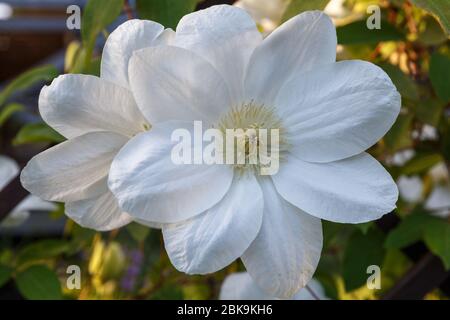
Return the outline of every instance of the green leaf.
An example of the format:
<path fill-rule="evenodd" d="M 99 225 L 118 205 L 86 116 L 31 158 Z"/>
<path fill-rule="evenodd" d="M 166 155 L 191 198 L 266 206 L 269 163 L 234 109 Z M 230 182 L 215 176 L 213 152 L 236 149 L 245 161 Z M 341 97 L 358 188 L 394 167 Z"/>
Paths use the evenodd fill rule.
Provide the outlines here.
<path fill-rule="evenodd" d="M 450 102 L 450 58 L 442 54 L 434 53 L 431 57 L 430 64 L 430 68 L 429 72 L 431 81 L 434 89 L 438 97 L 446 103 Z"/>
<path fill-rule="evenodd" d="M 33 85 L 43 81 L 49 81 L 53 79 L 58 75 L 58 71 L 54 66 L 50 65 L 42 66 L 27 71 L 23 73 L 16 78 L 5 87 L 0 93 L 0 106 L 4 104 L 9 97 L 14 93 L 19 90 L 23 90 Z"/>
<path fill-rule="evenodd" d="M 20 104 L 16 103 L 13 103 L 6 105 L 4 108 L 0 109 L 0 128 L 14 113 L 24 110 L 24 106 Z"/>
<path fill-rule="evenodd" d="M 88 0 L 83 13 L 81 31 L 83 43 L 90 53 L 95 45 L 95 41 L 100 32 L 113 22 L 114 22 L 121 12 L 124 4 L 124 0 Z"/>
<path fill-rule="evenodd" d="M 62 254 L 66 252 L 70 249 L 70 244 L 63 240 L 55 240 L 51 239 L 49 240 L 42 240 L 31 244 L 22 249 L 18 254 L 17 259 L 17 264 L 20 265 L 34 261 L 51 258 L 55 257 Z"/>
<path fill-rule="evenodd" d="M 413 4 L 429 12 L 436 17 L 449 36 L 450 34 L 450 2 L 446 0 L 411 0 Z"/>
<path fill-rule="evenodd" d="M 323 10 L 326 6 L 328 4 L 329 0 L 318 0 L 314 1 L 308 0 L 291 0 L 283 15 L 282 20 L 283 22 L 288 20 L 293 17 L 305 11 L 312 10 Z"/>
<path fill-rule="evenodd" d="M 367 267 L 371 265 L 376 265 L 381 266 L 384 257 L 385 251 L 383 247 L 384 237 L 380 230 L 372 227 L 366 235 L 359 231 L 355 231 L 350 238 L 344 254 L 343 267 L 343 277 L 346 290 L 351 291 L 360 287 L 366 283 L 368 276 L 367 271 Z"/>
<path fill-rule="evenodd" d="M 377 43 L 383 41 L 399 41 L 404 40 L 404 34 L 391 25 L 387 21 L 381 20 L 381 29 L 368 29 L 366 24 L 366 20 L 360 20 L 337 28 L 336 30 L 337 34 L 338 43 L 344 45 L 362 44 L 366 44 Z"/>
<path fill-rule="evenodd" d="M 53 129 L 44 123 L 34 123 L 32 124 L 28 124 L 23 126 L 17 134 L 13 141 L 13 145 L 18 145 L 30 143 L 43 142 L 60 143 L 66 139 L 58 133 Z"/>
<path fill-rule="evenodd" d="M 8 282 L 11 277 L 13 270 L 10 268 L 6 266 L 2 265 L 0 265 L 0 288 L 5 284 Z"/>
<path fill-rule="evenodd" d="M 62 297 L 61 286 L 57 275 L 45 265 L 34 265 L 18 274 L 16 278 L 16 284 L 19 291 L 26 299 L 33 300 L 60 300 Z"/>
<path fill-rule="evenodd" d="M 413 79 L 412 79 L 407 75 L 399 68 L 391 64 L 387 63 L 380 63 L 379 65 L 389 76 L 402 96 L 412 100 L 419 100 L 418 90 L 417 86 Z"/>
<path fill-rule="evenodd" d="M 426 225 L 424 237 L 425 242 L 431 251 L 442 259 L 445 267 L 448 271 L 450 268 L 450 223 L 445 220 L 436 218 L 432 221 Z"/>
<path fill-rule="evenodd" d="M 135 241 L 136 240 L 139 243 L 144 241 L 147 237 L 150 231 L 150 228 L 146 226 L 135 223 L 130 224 L 125 227 Z"/>
<path fill-rule="evenodd" d="M 413 115 L 404 114 L 400 114 L 396 121 L 392 127 L 385 136 L 384 139 L 387 148 L 391 153 L 407 147 L 411 146 L 412 142 L 411 137 L 411 131 L 412 125 Z"/>
<path fill-rule="evenodd" d="M 425 228 L 425 225 L 433 218 L 429 214 L 423 213 L 412 213 L 404 218 L 397 227 L 390 232 L 387 237 L 385 243 L 385 247 L 391 249 L 400 249 L 410 245 L 422 239 Z"/>
<path fill-rule="evenodd" d="M 137 0 L 136 2 L 137 10 L 139 14 L 140 18 L 154 21 L 158 22 L 167 28 L 175 29 L 180 19 L 185 15 L 194 11 L 198 3 L 202 1 L 198 0 L 167 0 L 163 1 L 159 0 Z"/>
<path fill-rule="evenodd" d="M 419 153 L 406 163 L 401 170 L 402 174 L 409 175 L 415 174 L 419 174 L 429 169 L 443 160 L 441 155 L 437 153 Z"/>

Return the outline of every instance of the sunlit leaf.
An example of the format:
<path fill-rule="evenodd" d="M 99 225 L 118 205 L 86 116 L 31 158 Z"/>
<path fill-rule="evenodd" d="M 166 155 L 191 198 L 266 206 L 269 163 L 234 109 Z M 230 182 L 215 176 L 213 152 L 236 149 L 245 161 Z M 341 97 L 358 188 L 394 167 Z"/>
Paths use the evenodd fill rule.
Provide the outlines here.
<path fill-rule="evenodd" d="M 30 143 L 44 142 L 55 143 L 59 143 L 65 140 L 63 136 L 62 136 L 53 129 L 44 123 L 31 123 L 33 124 L 28 124 L 22 127 L 14 139 L 13 142 L 14 145 L 18 145 Z"/>
<path fill-rule="evenodd" d="M 419 33 L 418 37 L 418 41 L 426 45 L 430 46 L 437 45 L 441 44 L 446 41 L 448 37 L 442 27 L 433 16 L 425 16 L 424 21 L 425 29 Z"/>
<path fill-rule="evenodd" d="M 337 28 L 336 30 L 337 32 L 338 43 L 343 45 L 360 44 L 368 44 L 377 43 L 383 41 L 397 41 L 404 40 L 404 34 L 402 33 L 393 26 L 386 21 L 382 20 L 381 23 L 381 29 L 368 29 L 366 24 L 366 20 L 360 20 Z"/>
<path fill-rule="evenodd" d="M 282 21 L 286 21 L 302 12 L 310 10 L 323 10 L 326 6 L 330 0 L 318 0 L 314 1 L 308 0 L 291 0 L 283 15 L 282 20 Z"/>
<path fill-rule="evenodd" d="M 167 0 L 163 1 L 159 0 L 137 0 L 136 2 L 137 8 L 140 18 L 154 21 L 158 22 L 167 28 L 175 29 L 180 19 L 185 15 L 193 11 L 201 0 Z"/>
<path fill-rule="evenodd" d="M 61 287 L 60 283 L 55 273 L 46 266 L 42 265 L 34 265 L 17 275 L 16 280 L 17 287 L 20 292 L 26 299 L 33 300 L 58 300 L 62 298 Z"/>
<path fill-rule="evenodd" d="M 430 72 L 430 78 L 434 89 L 438 97 L 445 102 L 450 102 L 450 58 L 442 54 L 434 53 L 431 57 L 429 74 Z"/>
<path fill-rule="evenodd" d="M 23 73 L 16 78 L 5 87 L 0 93 L 0 106 L 4 104 L 9 97 L 17 91 L 26 89 L 31 86 L 44 81 L 50 81 L 58 75 L 58 71 L 54 66 L 50 65 L 42 66 L 27 71 Z"/>

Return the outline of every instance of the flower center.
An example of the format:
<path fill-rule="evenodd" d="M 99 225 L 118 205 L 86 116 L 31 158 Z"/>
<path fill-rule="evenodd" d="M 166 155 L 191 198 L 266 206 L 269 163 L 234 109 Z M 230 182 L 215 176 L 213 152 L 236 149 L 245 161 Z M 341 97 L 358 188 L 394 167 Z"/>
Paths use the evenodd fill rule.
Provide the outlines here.
<path fill-rule="evenodd" d="M 285 137 L 285 133 L 281 120 L 276 114 L 273 108 L 268 107 L 250 102 L 233 108 L 221 118 L 218 124 L 218 128 L 224 134 L 226 142 L 224 148 L 226 156 L 226 163 L 232 165 L 238 171 L 247 171 L 251 170 L 262 175 L 269 175 L 278 172 L 278 165 L 288 147 Z"/>

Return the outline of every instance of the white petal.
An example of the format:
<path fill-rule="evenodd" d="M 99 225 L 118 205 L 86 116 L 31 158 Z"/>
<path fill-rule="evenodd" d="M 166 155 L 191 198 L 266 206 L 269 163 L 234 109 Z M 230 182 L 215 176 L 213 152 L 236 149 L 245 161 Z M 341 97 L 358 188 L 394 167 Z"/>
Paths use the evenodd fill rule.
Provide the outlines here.
<path fill-rule="evenodd" d="M 335 28 L 329 17 L 320 11 L 308 11 L 294 17 L 272 32 L 254 52 L 250 59 L 245 79 L 246 98 L 271 106 L 279 90 L 285 82 L 293 76 L 310 70 L 318 66 L 335 62 L 337 41 Z"/>
<path fill-rule="evenodd" d="M 256 283 L 247 272 L 240 272 L 231 274 L 226 277 L 221 287 L 219 298 L 221 300 L 272 300 L 275 298 L 268 294 L 258 287 Z"/>
<path fill-rule="evenodd" d="M 399 113 L 401 105 L 401 98 L 388 76 L 382 69 L 368 62 L 360 61 L 343 61 L 319 68 L 307 73 L 296 76 L 280 90 L 275 103 L 280 116 L 283 120 L 283 124 L 289 133 L 294 154 L 306 161 L 319 162 L 327 162 L 343 159 L 361 153 L 377 142 L 389 129 L 395 121 Z"/>
<path fill-rule="evenodd" d="M 241 256 L 255 238 L 261 226 L 263 211 L 263 201 L 262 192 L 256 179 L 252 174 L 244 177 L 236 177 L 228 192 L 223 199 L 209 210 L 187 221 L 176 224 L 167 225 L 163 227 L 163 233 L 166 250 L 173 265 L 180 271 L 190 274 L 203 274 L 215 272 L 225 267 Z"/>
<path fill-rule="evenodd" d="M 18 174 L 20 169 L 19 168 L 18 164 L 12 159 L 4 156 L 0 156 L 0 191 L 10 183 Z"/>
<path fill-rule="evenodd" d="M 367 153 L 362 154 L 343 160 L 327 163 L 311 163 L 303 161 L 291 155 L 287 157 L 286 161 L 280 165 L 280 169 L 277 175 L 273 176 L 274 183 L 279 193 L 288 201 L 306 212 L 319 218 L 331 221 L 345 223 L 361 223 L 375 220 L 394 209 L 398 196 L 397 186 L 389 174 L 380 163 Z"/>
<path fill-rule="evenodd" d="M 450 185 L 437 185 L 433 190 L 429 196 L 425 203 L 425 209 L 433 211 L 434 215 L 445 218 L 449 217 L 450 203 Z"/>
<path fill-rule="evenodd" d="M 111 192 L 109 190 L 103 194 L 90 199 L 67 203 L 65 207 L 67 215 L 81 226 L 99 231 L 107 231 L 119 228 L 131 222 L 132 220 L 131 216 L 124 212 L 119 208 L 117 200 Z"/>
<path fill-rule="evenodd" d="M 251 276 L 261 288 L 271 296 L 279 298 L 291 298 L 297 291 L 308 283 L 315 271 L 320 257 L 322 246 L 322 229 L 320 220 L 303 212 L 280 197 L 270 178 L 261 179 L 261 186 L 264 197 L 264 207 L 263 222 L 259 234 L 242 257 L 242 261 Z"/>
<path fill-rule="evenodd" d="M 145 117 L 153 124 L 164 121 L 175 120 L 187 121 L 192 120 L 203 120 L 209 122 L 215 122 L 224 111 L 231 107 L 230 96 L 226 84 L 215 68 L 201 57 L 185 49 L 167 46 L 159 46 L 136 51 L 130 61 L 129 72 L 131 87 L 137 102 Z"/>
<path fill-rule="evenodd" d="M 251 277 L 248 272 L 240 272 L 228 275 L 225 279 L 221 287 L 219 298 L 221 300 L 273 300 L 277 298 L 271 296 L 262 290 Z M 320 300 L 326 300 L 324 289 L 318 281 L 312 278 L 311 280 L 307 285 Z M 304 287 L 293 296 L 292 300 L 316 300 L 316 298 Z"/>
<path fill-rule="evenodd" d="M 101 78 L 121 86 L 125 88 L 129 88 L 128 71 L 128 63 L 134 51 L 155 45 L 155 42 L 159 35 L 163 32 L 164 28 L 161 24 L 151 21 L 133 19 L 122 24 L 113 31 L 109 36 L 104 47 L 101 62 Z"/>
<path fill-rule="evenodd" d="M 39 99 L 39 108 L 42 118 L 57 131 L 67 138 L 75 137 L 89 132 L 102 131 L 110 131 L 130 136 L 142 131 L 144 126 L 147 122 L 143 117 L 136 105 L 130 91 L 119 86 L 94 76 L 68 74 L 60 76 L 54 80 L 50 86 L 45 86 L 41 91 Z"/>
<path fill-rule="evenodd" d="M 32 159 L 23 170 L 21 174 L 21 181 L 24 188 L 43 199 L 53 201 L 75 201 L 93 197 L 94 196 L 103 193 L 107 190 L 107 177 L 110 165 L 115 155 L 126 142 L 126 138 L 117 134 L 101 132 L 87 134 L 64 142 L 39 154 Z"/>
<path fill-rule="evenodd" d="M 223 197 L 230 187 L 233 177 L 232 169 L 224 165 L 188 164 L 175 164 L 171 158 L 172 147 L 179 142 L 171 142 L 171 134 L 177 128 L 186 127 L 185 123 L 172 122 L 174 123 L 163 123 L 156 125 L 148 132 L 140 134 L 127 143 L 114 160 L 109 174 L 109 186 L 117 198 L 122 209 L 137 219 L 160 223 L 174 223 L 188 219 L 209 209 Z"/>
<path fill-rule="evenodd" d="M 217 5 L 184 16 L 180 21 L 177 27 L 175 45 L 194 51 L 208 61 L 218 70 L 225 80 L 229 88 L 235 103 L 240 103 L 243 97 L 243 79 L 246 66 L 253 51 L 262 41 L 262 36 L 258 30 L 256 24 L 248 14 L 243 10 L 236 7 L 225 5 Z"/>

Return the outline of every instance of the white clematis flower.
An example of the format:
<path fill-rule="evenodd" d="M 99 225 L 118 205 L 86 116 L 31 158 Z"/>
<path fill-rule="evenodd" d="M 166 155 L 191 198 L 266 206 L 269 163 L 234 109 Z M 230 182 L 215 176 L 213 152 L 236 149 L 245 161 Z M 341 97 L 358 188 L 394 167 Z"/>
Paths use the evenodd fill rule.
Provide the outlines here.
<path fill-rule="evenodd" d="M 221 300 L 275 300 L 276 298 L 269 295 L 259 287 L 247 272 L 241 272 L 228 275 L 225 279 L 221 287 L 219 298 Z M 309 283 L 307 284 L 309 289 L 314 293 L 312 294 L 306 287 L 300 290 L 292 296 L 291 300 L 326 300 L 328 299 L 322 286 L 317 280 L 311 279 Z"/>
<path fill-rule="evenodd" d="M 51 85 L 43 88 L 39 98 L 39 109 L 43 119 L 68 140 L 35 156 L 22 171 L 21 180 L 24 187 L 32 193 L 44 199 L 66 203 L 66 214 L 80 225 L 98 230 L 108 230 L 120 227 L 130 222 L 132 218 L 118 207 L 117 201 L 107 187 L 107 177 L 112 160 L 123 145 L 135 135 L 148 129 L 150 125 L 137 107 L 129 88 L 127 69 L 129 59 L 134 51 L 145 47 L 169 44 L 174 32 L 155 22 L 135 20 L 131 20 L 118 27 L 109 37 L 105 45 L 101 65 L 101 78 L 85 75 L 63 75 L 54 80 Z"/>
<path fill-rule="evenodd" d="M 20 202 L 5 218 L 0 224 L 0 226 L 5 227 L 15 227 L 20 225 L 26 221 L 30 215 L 29 211 L 36 210 L 43 210 L 48 211 L 57 209 L 54 204 L 42 200 L 37 197 L 30 195 Z M 5 156 L 0 156 L 0 192 L 17 176 L 20 170 L 19 167 L 15 161 Z"/>
<path fill-rule="evenodd" d="M 317 11 L 303 13 L 286 22 L 263 40 L 254 22 L 244 10 L 231 6 L 221 5 L 193 13 L 182 18 L 177 28 L 173 46 L 147 48 L 135 52 L 130 60 L 128 75 L 132 92 L 141 111 L 152 124 L 152 129 L 133 138 L 116 156 L 110 170 L 109 185 L 123 210 L 139 220 L 160 223 L 169 257 L 178 270 L 191 274 L 203 274 L 217 271 L 240 257 L 254 281 L 271 296 L 289 298 L 309 282 L 318 264 L 322 247 L 321 219 L 347 223 L 360 223 L 377 219 L 394 209 L 398 194 L 397 187 L 388 173 L 377 161 L 364 151 L 378 141 L 393 124 L 400 110 L 400 95 L 386 73 L 373 64 L 362 61 L 335 62 L 337 41 L 335 29 L 329 17 Z M 203 121 L 204 126 L 220 126 L 225 120 L 229 126 L 242 125 L 282 129 L 280 170 L 273 176 L 260 176 L 253 170 L 243 170 L 232 165 L 176 165 L 171 160 L 171 134 L 175 128 L 191 128 L 194 120 Z"/>

